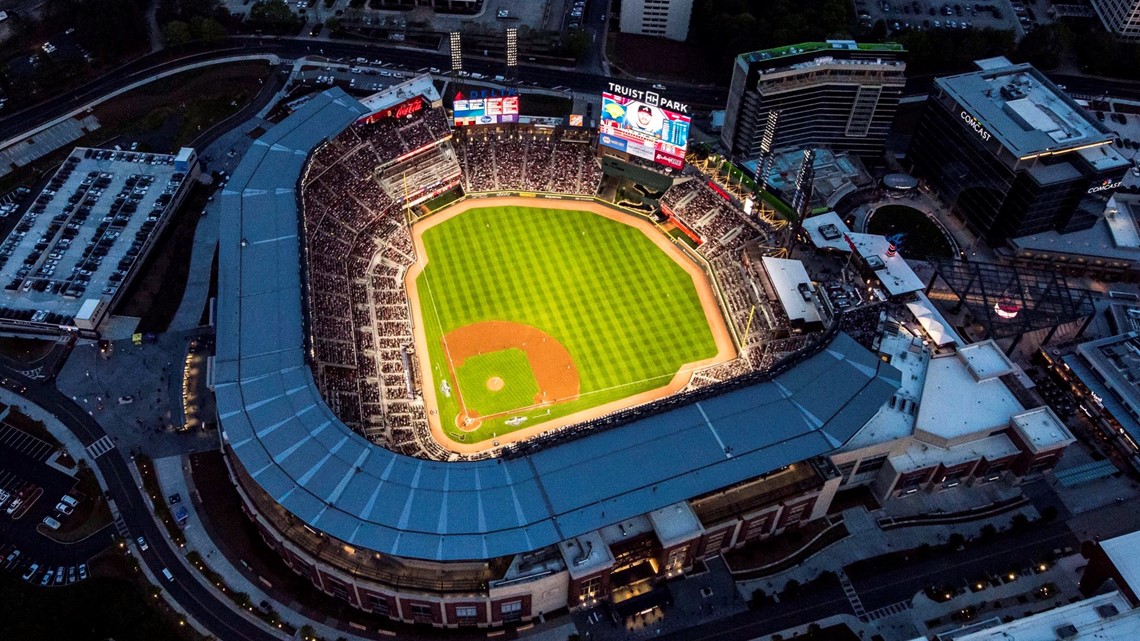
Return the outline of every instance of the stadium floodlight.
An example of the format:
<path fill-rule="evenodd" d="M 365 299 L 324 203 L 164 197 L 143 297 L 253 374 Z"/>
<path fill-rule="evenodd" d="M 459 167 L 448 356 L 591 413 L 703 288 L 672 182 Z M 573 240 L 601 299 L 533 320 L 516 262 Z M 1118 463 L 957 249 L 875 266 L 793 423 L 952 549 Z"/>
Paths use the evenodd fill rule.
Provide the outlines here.
<path fill-rule="evenodd" d="M 508 28 L 506 31 L 506 64 L 508 68 L 517 67 L 518 63 L 517 28 Z"/>
<path fill-rule="evenodd" d="M 451 67 L 452 71 L 457 71 L 462 70 L 462 56 L 461 33 L 457 31 L 452 31 L 449 36 L 451 57 Z"/>

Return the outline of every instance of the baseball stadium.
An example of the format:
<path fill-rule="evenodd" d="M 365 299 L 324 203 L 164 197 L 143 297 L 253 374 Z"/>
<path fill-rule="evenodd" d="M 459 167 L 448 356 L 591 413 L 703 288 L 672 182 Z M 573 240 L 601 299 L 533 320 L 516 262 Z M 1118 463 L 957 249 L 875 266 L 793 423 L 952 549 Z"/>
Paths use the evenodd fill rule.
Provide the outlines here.
<path fill-rule="evenodd" d="M 746 209 L 695 171 L 658 167 L 601 149 L 598 130 L 524 123 L 454 127 L 436 90 L 409 95 L 405 87 L 361 102 L 334 88 L 314 95 L 256 140 L 223 191 L 217 315 L 218 345 L 211 372 L 226 460 L 245 509 L 269 547 L 317 588 L 352 605 L 399 621 L 444 627 L 512 625 L 561 609 L 606 605 L 619 614 L 659 595 L 662 582 L 732 548 L 824 516 L 842 478 L 824 456 L 849 440 L 900 387 L 900 373 L 834 325 L 818 338 L 752 330 L 755 292 L 740 264 L 746 247 L 765 247 L 777 221 Z"/>

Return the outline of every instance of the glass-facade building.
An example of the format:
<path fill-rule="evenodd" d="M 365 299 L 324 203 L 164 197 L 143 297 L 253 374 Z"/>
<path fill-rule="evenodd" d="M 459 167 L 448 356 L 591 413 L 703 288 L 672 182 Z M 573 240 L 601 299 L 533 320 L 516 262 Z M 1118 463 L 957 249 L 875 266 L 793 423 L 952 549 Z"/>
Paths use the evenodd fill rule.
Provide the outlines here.
<path fill-rule="evenodd" d="M 1001 244 L 1007 239 L 1051 230 L 1063 233 L 1090 228 L 1103 212 L 1108 199 L 1130 164 L 1112 148 L 1112 134 L 1030 65 L 1012 65 L 1003 59 L 979 62 L 986 67 L 973 73 L 938 79 L 925 106 L 907 155 L 914 171 L 978 233 L 991 245 Z"/>

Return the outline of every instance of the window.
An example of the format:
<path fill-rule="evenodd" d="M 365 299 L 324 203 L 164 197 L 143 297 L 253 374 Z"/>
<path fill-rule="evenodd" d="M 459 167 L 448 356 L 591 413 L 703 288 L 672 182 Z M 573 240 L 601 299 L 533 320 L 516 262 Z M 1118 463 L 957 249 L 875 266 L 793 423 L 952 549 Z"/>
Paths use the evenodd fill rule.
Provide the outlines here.
<path fill-rule="evenodd" d="M 595 599 L 601 591 L 601 577 L 595 576 L 589 578 L 582 582 L 579 588 L 579 600 L 583 602 L 590 600 Z"/>
<path fill-rule="evenodd" d="M 385 616 L 389 616 L 389 604 L 387 598 L 379 595 L 369 594 L 368 597 L 368 605 L 374 613 L 380 614 Z"/>
<path fill-rule="evenodd" d="M 415 603 L 410 605 L 410 609 L 412 617 L 415 622 L 433 622 L 433 615 L 431 606 L 427 604 Z"/>
<path fill-rule="evenodd" d="M 684 546 L 671 550 L 666 561 L 664 569 L 668 572 L 681 572 L 688 553 L 689 545 Z"/>
<path fill-rule="evenodd" d="M 455 609 L 455 615 L 458 623 L 476 623 L 478 615 L 478 610 L 476 606 L 457 606 Z"/>
<path fill-rule="evenodd" d="M 522 615 L 522 603 L 520 599 L 515 601 L 505 602 L 500 605 L 500 612 L 503 621 L 518 621 Z"/>
<path fill-rule="evenodd" d="M 856 474 L 863 474 L 877 471 L 883 467 L 887 460 L 888 456 L 885 454 L 868 458 L 862 461 L 858 467 Z"/>

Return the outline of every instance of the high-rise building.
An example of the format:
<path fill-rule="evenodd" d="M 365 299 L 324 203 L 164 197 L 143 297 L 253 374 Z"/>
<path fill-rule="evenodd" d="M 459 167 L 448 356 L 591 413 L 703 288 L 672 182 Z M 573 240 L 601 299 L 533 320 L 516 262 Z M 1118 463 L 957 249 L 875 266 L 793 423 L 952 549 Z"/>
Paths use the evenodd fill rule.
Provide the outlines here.
<path fill-rule="evenodd" d="M 1105 202 L 1119 184 L 1130 163 L 1113 148 L 1113 134 L 1031 65 L 1010 63 L 1005 57 L 978 61 L 978 71 L 936 79 L 907 154 L 914 170 L 992 246 L 1008 239 L 1052 230 L 1063 233 L 1091 228 L 1105 209 Z"/>
<path fill-rule="evenodd" d="M 1114 32 L 1124 37 L 1132 39 L 1140 38 L 1140 0 L 1092 0 L 1092 7 L 1108 31 Z"/>
<path fill-rule="evenodd" d="M 864 157 L 880 157 L 905 83 L 902 46 L 897 44 L 865 44 L 834 40 L 825 42 L 808 43 L 742 54 L 736 58 L 721 137 L 723 145 L 730 156 L 738 160 L 752 160 L 760 155 L 770 111 L 781 112 L 771 145 L 773 151 L 802 146 L 827 147 L 835 151 L 850 151 Z"/>
<path fill-rule="evenodd" d="M 620 29 L 622 33 L 662 37 L 678 41 L 684 41 L 688 35 L 693 0 L 623 0 L 621 4 Z"/>

